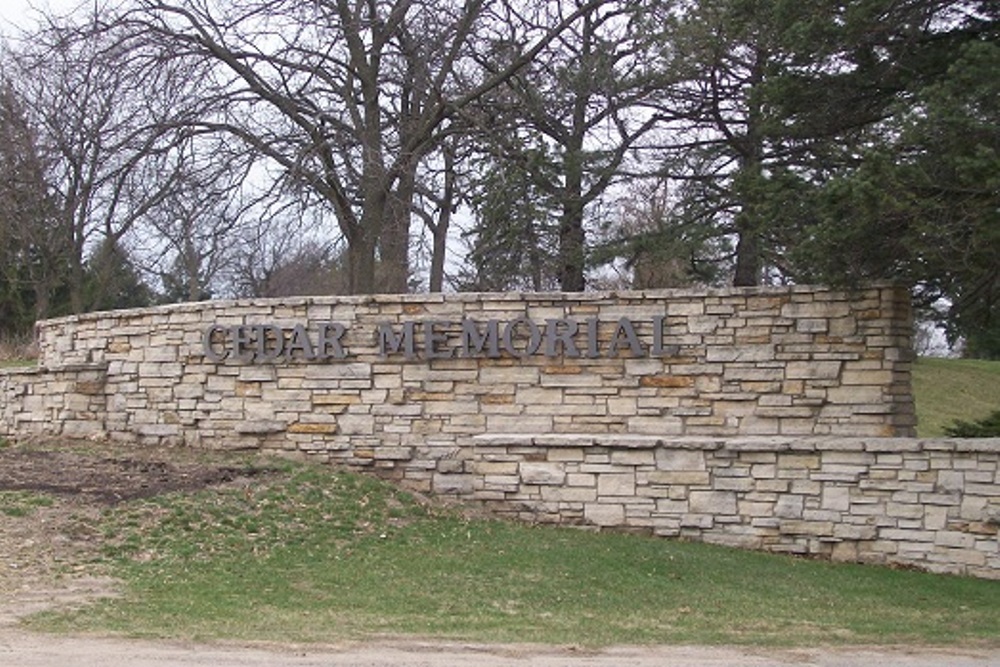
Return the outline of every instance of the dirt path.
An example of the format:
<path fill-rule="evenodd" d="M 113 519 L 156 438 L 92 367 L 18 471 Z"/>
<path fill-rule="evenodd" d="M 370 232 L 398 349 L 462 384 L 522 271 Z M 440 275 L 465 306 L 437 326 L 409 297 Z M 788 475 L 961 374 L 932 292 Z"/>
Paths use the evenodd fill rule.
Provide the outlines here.
<path fill-rule="evenodd" d="M 695 647 L 612 648 L 591 653 L 556 647 L 490 646 L 413 642 L 313 647 L 278 646 L 252 647 L 224 644 L 201 645 L 171 642 L 40 636 L 6 628 L 0 630 L 0 665 L 7 667 L 201 667 L 591 667 L 768 667 L 793 666 L 816 667 L 1000 667 L 1000 651 L 950 650 L 820 649 L 771 650 Z"/>
<path fill-rule="evenodd" d="M 51 505 L 33 508 L 23 516 L 9 506 L 0 510 L 0 667 L 419 667 L 667 667 L 754 667 L 791 665 L 814 667 L 1000 667 L 1000 650 L 830 648 L 782 650 L 703 647 L 614 648 L 593 652 L 564 647 L 474 645 L 457 643 L 404 641 L 318 646 L 243 645 L 226 643 L 200 644 L 108 638 L 52 636 L 27 632 L 18 625 L 19 618 L 47 608 L 72 606 L 116 593 L 116 582 L 90 567 L 75 565 L 87 562 L 101 540 L 92 527 L 102 507 L 130 498 L 145 497 L 170 490 L 195 489 L 236 480 L 247 470 L 192 458 L 179 461 L 176 451 L 167 460 L 150 451 L 106 451 L 78 453 L 40 448 L 0 448 L 0 492 L 43 491 L 55 499 Z"/>

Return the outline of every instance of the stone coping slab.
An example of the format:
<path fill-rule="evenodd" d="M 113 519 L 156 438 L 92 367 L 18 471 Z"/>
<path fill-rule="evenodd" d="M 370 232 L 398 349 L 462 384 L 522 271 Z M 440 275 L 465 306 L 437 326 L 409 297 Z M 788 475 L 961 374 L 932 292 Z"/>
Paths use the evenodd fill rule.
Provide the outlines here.
<path fill-rule="evenodd" d="M 960 438 L 938 439 L 904 438 L 861 438 L 826 436 L 800 437 L 742 437 L 654 436 L 627 434 L 579 434 L 496 433 L 476 435 L 471 440 L 476 446 L 600 447 L 630 449 L 650 449 L 660 447 L 672 449 L 778 452 L 794 452 L 851 451 L 879 453 L 892 453 L 925 451 L 1000 452 L 1000 438 L 964 439 Z"/>

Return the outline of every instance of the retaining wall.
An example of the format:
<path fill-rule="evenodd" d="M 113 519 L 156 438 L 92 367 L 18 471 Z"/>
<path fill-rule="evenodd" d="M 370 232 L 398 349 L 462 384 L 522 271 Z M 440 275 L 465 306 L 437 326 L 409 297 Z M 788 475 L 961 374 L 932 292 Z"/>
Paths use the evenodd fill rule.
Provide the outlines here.
<path fill-rule="evenodd" d="M 660 438 L 628 436 L 595 437 L 503 435 L 479 435 L 462 469 L 465 476 L 448 476 L 456 493 L 483 501 L 499 513 L 534 521 L 645 529 L 655 534 L 747 548 L 831 558 L 836 560 L 913 566 L 933 571 L 1000 579 L 1000 466 L 1000 440 L 924 440 L 901 438 Z"/>
<path fill-rule="evenodd" d="M 373 469 L 417 489 L 484 502 L 501 512 L 540 520 L 647 529 L 657 533 L 860 560 L 892 560 L 981 575 L 996 571 L 997 446 L 949 444 L 950 470 L 936 446 L 913 440 L 915 420 L 909 379 L 911 321 L 907 291 L 887 285 L 852 292 L 810 287 L 733 289 L 604 294 L 508 294 L 388 296 L 214 302 L 71 317 L 39 323 L 40 367 L 0 373 L 0 434 L 94 437 L 146 444 L 265 449 L 304 453 L 353 467 Z M 891 495 L 887 480 L 874 497 L 868 484 L 889 474 L 896 460 L 903 464 Z M 955 501 L 916 518 L 916 507 L 947 496 Z M 897 511 L 900 503 L 913 505 L 889 524 L 869 511 Z M 872 443 L 906 452 L 874 451 Z"/>

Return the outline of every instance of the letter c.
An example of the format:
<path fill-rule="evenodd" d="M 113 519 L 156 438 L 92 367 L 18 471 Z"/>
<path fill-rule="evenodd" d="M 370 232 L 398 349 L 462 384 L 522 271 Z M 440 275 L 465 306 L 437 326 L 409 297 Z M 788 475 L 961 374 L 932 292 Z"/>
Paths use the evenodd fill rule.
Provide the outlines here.
<path fill-rule="evenodd" d="M 221 362 L 229 356 L 229 351 L 223 347 L 223 351 L 220 353 L 216 351 L 213 345 L 213 339 L 219 331 L 225 336 L 226 328 L 217 324 L 215 324 L 205 330 L 202 337 L 204 355 L 211 361 L 216 363 Z"/>

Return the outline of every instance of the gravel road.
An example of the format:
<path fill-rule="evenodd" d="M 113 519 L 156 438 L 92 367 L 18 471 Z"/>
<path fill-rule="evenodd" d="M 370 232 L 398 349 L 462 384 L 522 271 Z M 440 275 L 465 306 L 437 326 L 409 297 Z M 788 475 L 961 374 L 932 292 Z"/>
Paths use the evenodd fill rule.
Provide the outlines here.
<path fill-rule="evenodd" d="M 204 644 L 101 638 L 38 635 L 9 627 L 0 629 L 0 665 L 7 667 L 400 667 L 780 667 L 1000 667 L 1000 650 L 908 649 L 828 648 L 786 650 L 701 647 L 620 647 L 591 652 L 562 647 L 492 646 L 444 643 L 388 642 L 381 644 L 313 646 L 248 646 L 222 643 Z"/>

